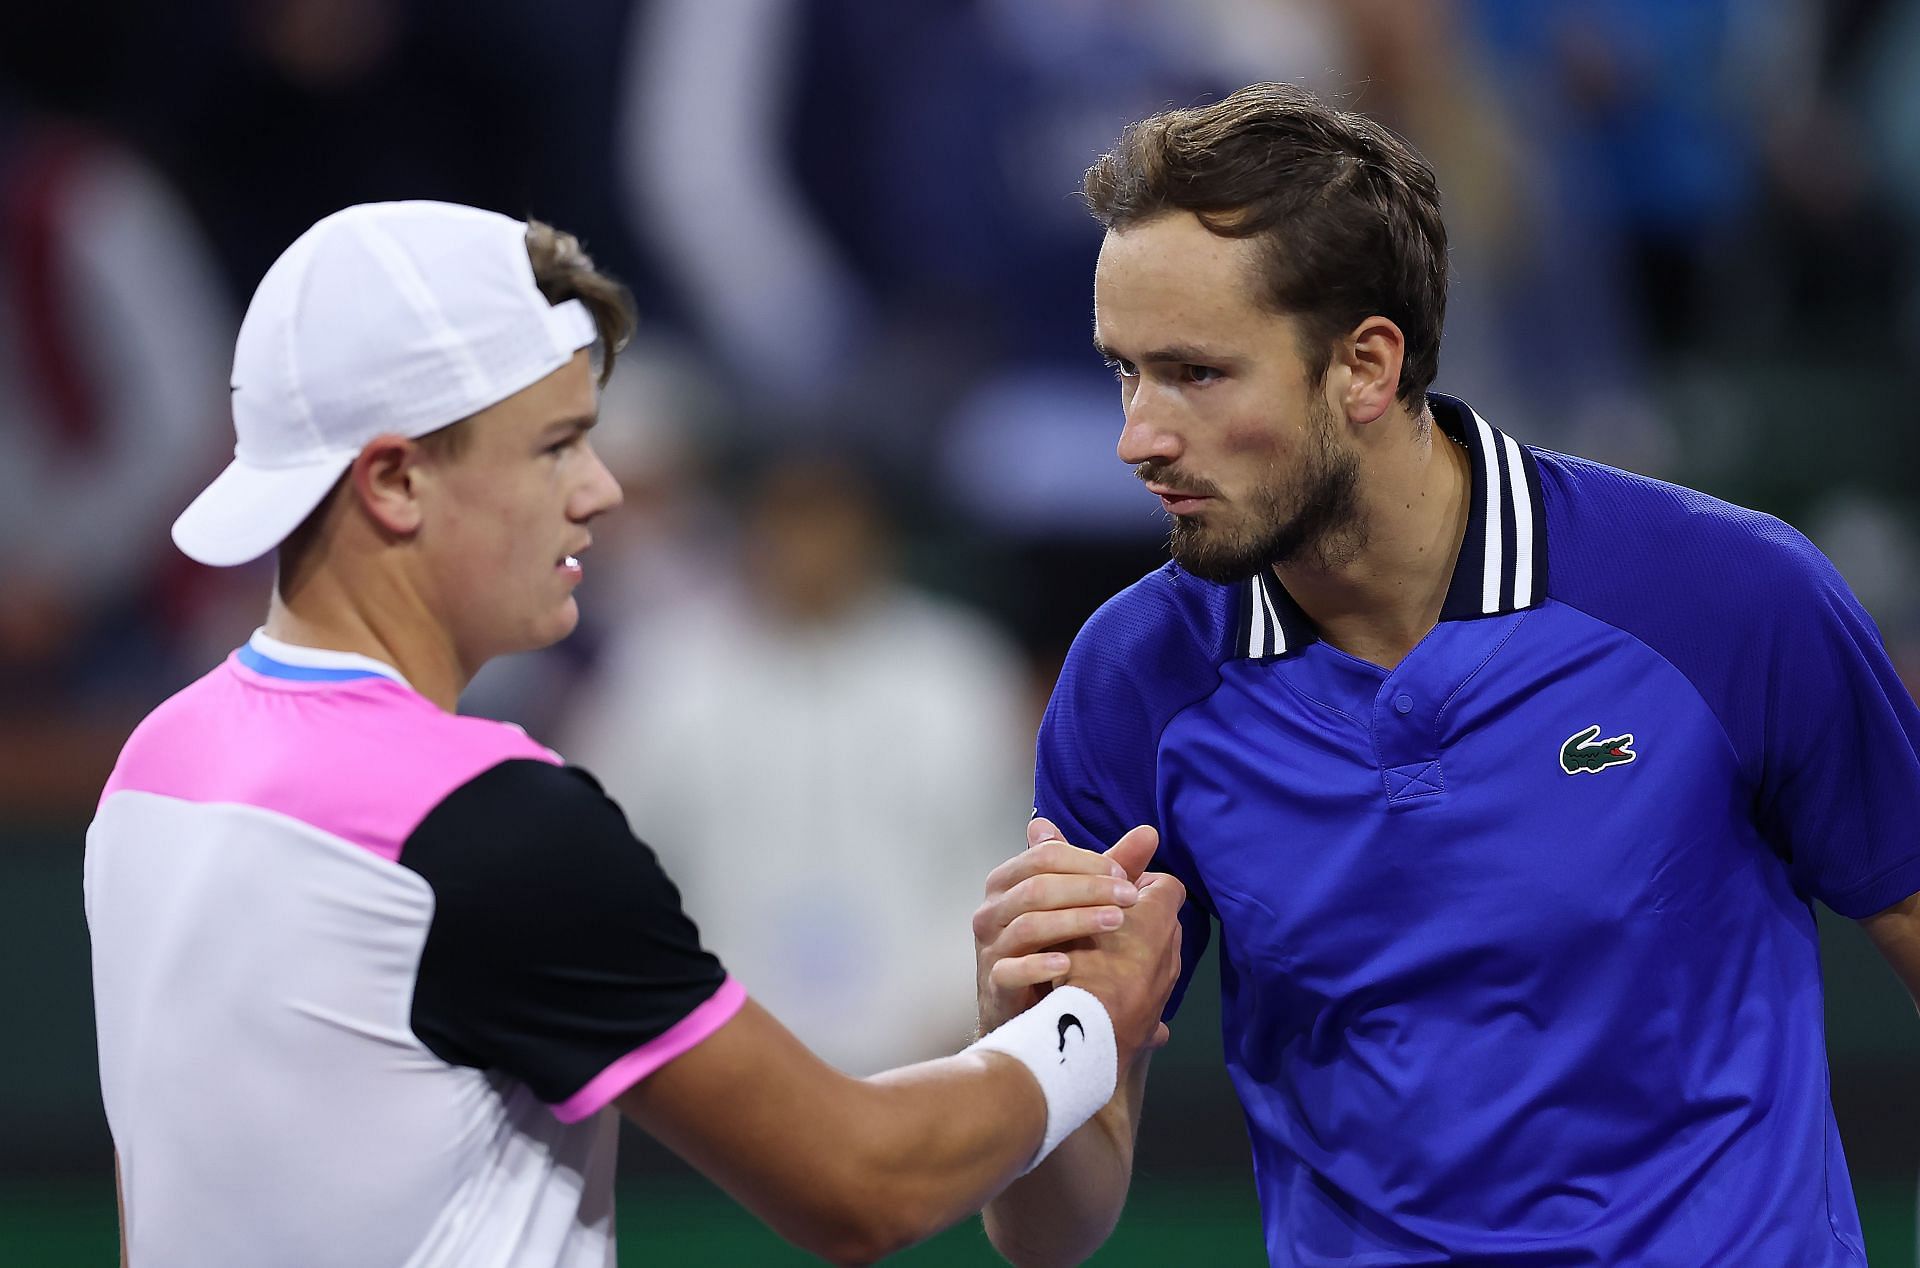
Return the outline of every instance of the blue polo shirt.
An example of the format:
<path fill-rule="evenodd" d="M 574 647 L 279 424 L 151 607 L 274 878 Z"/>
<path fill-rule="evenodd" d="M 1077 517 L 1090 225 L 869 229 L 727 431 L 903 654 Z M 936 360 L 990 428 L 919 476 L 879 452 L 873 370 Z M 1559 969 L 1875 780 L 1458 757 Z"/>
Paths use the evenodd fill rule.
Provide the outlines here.
<path fill-rule="evenodd" d="M 1142 821 L 1163 833 L 1157 863 L 1187 884 L 1186 974 L 1218 924 L 1226 1059 L 1245 1113 L 1273 1265 L 1865 1265 L 1862 1237 L 1828 1094 L 1814 900 L 1858 919 L 1920 891 L 1920 712 L 1892 669 L 1876 629 L 1825 557 L 1783 522 L 1694 492 L 1516 443 L 1452 398 L 1432 397 L 1437 426 L 1470 453 L 1474 484 L 1466 536 L 1438 626 L 1391 672 L 1326 645 L 1271 572 L 1233 585 L 1202 582 L 1169 563 L 1104 605 L 1069 653 L 1039 737 L 1036 806 L 1076 842 L 1101 846 Z"/>

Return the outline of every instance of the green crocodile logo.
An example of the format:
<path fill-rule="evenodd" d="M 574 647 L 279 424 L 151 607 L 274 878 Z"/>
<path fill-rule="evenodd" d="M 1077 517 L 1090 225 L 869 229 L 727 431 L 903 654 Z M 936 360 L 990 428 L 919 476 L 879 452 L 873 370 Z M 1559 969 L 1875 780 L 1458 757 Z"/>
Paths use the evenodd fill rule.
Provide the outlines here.
<path fill-rule="evenodd" d="M 1560 763 L 1564 772 L 1570 775 L 1584 772 L 1596 773 L 1609 767 L 1631 763 L 1638 757 L 1631 747 L 1635 739 L 1631 733 L 1603 740 L 1597 738 L 1600 734 L 1600 727 L 1596 725 L 1588 727 L 1567 740 L 1560 751 Z"/>

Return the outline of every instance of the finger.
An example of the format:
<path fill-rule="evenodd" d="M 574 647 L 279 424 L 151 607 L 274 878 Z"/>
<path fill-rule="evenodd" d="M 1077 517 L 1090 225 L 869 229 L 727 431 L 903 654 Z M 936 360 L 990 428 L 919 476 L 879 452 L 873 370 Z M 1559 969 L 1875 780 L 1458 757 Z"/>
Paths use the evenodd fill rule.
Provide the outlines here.
<path fill-rule="evenodd" d="M 1170 1029 L 1164 1021 L 1157 1024 L 1156 1029 L 1152 1037 L 1145 1046 L 1149 1050 L 1157 1049 L 1166 1045 L 1170 1040 Z"/>
<path fill-rule="evenodd" d="M 1038 846 L 1049 840 L 1064 840 L 1064 836 L 1052 821 L 1037 814 L 1027 823 L 1026 838 L 1029 847 Z"/>
<path fill-rule="evenodd" d="M 1120 865 L 1129 879 L 1136 879 L 1142 874 L 1158 847 L 1159 837 L 1157 830 L 1150 825 L 1143 824 L 1132 829 L 1127 833 L 1106 852 L 1106 857 Z"/>
<path fill-rule="evenodd" d="M 1030 955 L 999 959 L 988 972 L 988 982 L 997 991 L 1009 993 L 1055 982 L 1065 977 L 1070 970 L 1070 961 L 1064 953 L 1047 952 Z"/>
<path fill-rule="evenodd" d="M 1144 873 L 1137 887 L 1139 898 L 1137 905 L 1143 911 L 1177 913 L 1186 900 L 1187 895 L 1185 886 L 1178 878 L 1164 873 Z"/>
<path fill-rule="evenodd" d="M 1001 956 L 1026 954 L 1107 932 L 1120 927 L 1124 917 L 1122 909 L 1116 906 L 1095 906 L 1054 910 L 1025 912 L 1011 921 L 994 945 Z"/>
<path fill-rule="evenodd" d="M 978 953 L 986 954 L 986 948 L 1002 945 L 1005 930 L 1023 915 L 1032 912 L 1057 912 L 1073 909 L 1115 907 L 1130 908 L 1138 901 L 1139 891 L 1132 882 L 1105 875 L 1046 873 L 1026 878 L 1002 894 L 990 894 L 973 915 L 972 928 Z M 1029 943 L 1019 949 L 1024 951 L 1043 944 Z"/>
<path fill-rule="evenodd" d="M 986 893 L 990 896 L 1006 892 L 1029 878 L 1044 874 L 1064 874 L 1106 876 L 1129 881 L 1122 867 L 1102 854 L 1076 847 L 1057 838 L 1032 847 L 1000 863 L 987 876 Z"/>

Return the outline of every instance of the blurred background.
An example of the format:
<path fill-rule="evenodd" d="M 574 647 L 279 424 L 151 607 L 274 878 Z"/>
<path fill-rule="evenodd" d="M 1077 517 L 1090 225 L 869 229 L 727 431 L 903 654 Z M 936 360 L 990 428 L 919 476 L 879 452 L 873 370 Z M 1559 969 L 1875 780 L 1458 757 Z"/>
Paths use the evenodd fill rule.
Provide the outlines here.
<path fill-rule="evenodd" d="M 1022 845 L 1034 726 L 1070 637 L 1096 604 L 1163 559 L 1163 518 L 1113 455 L 1119 419 L 1113 386 L 1087 344 L 1097 233 L 1076 197 L 1081 173 L 1129 120 L 1265 78 L 1302 80 L 1404 131 L 1440 169 L 1456 279 L 1438 383 L 1520 438 L 1679 481 L 1785 516 L 1827 550 L 1875 616 L 1910 688 L 1920 680 L 1920 0 L 329 0 L 68 0 L 0 15 L 0 977 L 13 1040 L 0 1047 L 0 1263 L 105 1264 L 115 1244 L 110 1145 L 98 1098 L 80 876 L 83 826 L 131 724 L 242 641 L 264 614 L 270 569 L 202 570 L 171 550 L 169 520 L 229 456 L 225 380 L 238 316 L 267 264 L 314 219 L 353 201 L 448 198 L 558 224 L 636 289 L 644 327 L 607 392 L 597 441 L 628 495 L 587 560 L 582 631 L 561 647 L 492 666 L 464 707 L 514 720 L 601 776 L 666 859 L 710 941 L 750 989 L 837 1063 L 858 1072 L 957 1048 L 971 1030 L 969 916 L 986 870 Z M 1213 971 L 1205 965 L 1155 1072 L 1133 1205 L 1099 1264 L 1260 1261 L 1244 1131 L 1221 1068 Z M 1920 1147 L 1920 1019 L 1854 926 L 1831 920 L 1826 943 L 1833 1090 L 1875 1264 L 1911 1265 Z M 632 1132 L 623 1152 L 623 1263 L 797 1263 L 699 1177 Z M 921 1265 L 988 1261 L 976 1224 L 901 1258 Z"/>

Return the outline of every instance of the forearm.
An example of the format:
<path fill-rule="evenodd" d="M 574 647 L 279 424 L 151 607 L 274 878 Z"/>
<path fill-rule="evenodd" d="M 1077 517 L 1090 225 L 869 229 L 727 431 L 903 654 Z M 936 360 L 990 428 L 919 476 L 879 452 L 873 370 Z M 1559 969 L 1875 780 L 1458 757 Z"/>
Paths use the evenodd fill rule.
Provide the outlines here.
<path fill-rule="evenodd" d="M 1026 1164 L 1041 1145 L 1048 1104 L 1032 1073 L 1011 1056 L 977 1050 L 858 1080 L 825 1066 L 751 1001 L 741 1017 L 683 1058 L 670 1063 L 620 1098 L 623 1111 L 794 1243 L 834 1262 L 868 1262 L 931 1235 L 974 1210 Z"/>
<path fill-rule="evenodd" d="M 124 1187 L 121 1175 L 120 1163 L 116 1149 L 114 1157 L 114 1172 L 118 1221 L 120 1241 L 120 1268 L 128 1268 L 128 1254 L 124 1194 Z"/>
<path fill-rule="evenodd" d="M 984 1209 L 985 1228 L 995 1248 L 1018 1268 L 1043 1268 L 1078 1264 L 1094 1253 L 1109 1237 L 1123 1209 L 1129 1186 L 1139 1107 L 1142 1103 L 1149 1056 L 1142 1054 L 1108 1106 L 1066 1140 L 1036 1170 L 1014 1182 Z"/>

